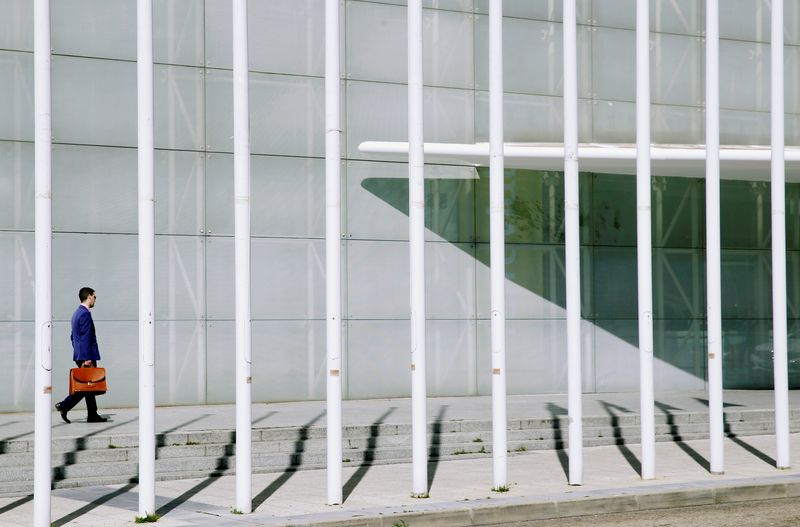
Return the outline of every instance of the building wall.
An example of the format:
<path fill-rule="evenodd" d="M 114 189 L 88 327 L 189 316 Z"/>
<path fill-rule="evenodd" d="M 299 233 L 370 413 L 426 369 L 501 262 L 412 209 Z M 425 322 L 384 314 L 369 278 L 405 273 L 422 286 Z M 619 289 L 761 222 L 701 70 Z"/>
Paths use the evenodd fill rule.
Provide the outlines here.
<path fill-rule="evenodd" d="M 226 0 L 154 0 L 158 405 L 232 402 L 234 335 L 231 12 Z M 137 240 L 135 0 L 52 2 L 54 384 L 56 396 L 64 392 L 70 359 L 69 320 L 80 286 L 94 286 L 99 296 L 94 314 L 112 390 L 103 399 L 104 406 L 137 405 Z M 253 0 L 249 2 L 252 179 L 253 395 L 255 401 L 321 399 L 325 391 L 324 138 L 324 12 L 322 0 Z M 400 159 L 359 153 L 361 140 L 406 140 L 406 27 L 403 1 L 342 1 L 343 243 L 345 396 L 355 398 L 409 395 L 407 166 Z M 426 166 L 429 395 L 464 395 L 489 392 L 488 174 L 455 162 Z M 6 367 L 0 370 L 0 411 L 33 408 L 33 4 L 27 0 L 0 0 L 0 298 L 0 350 Z M 564 391 L 566 383 L 563 253 L 563 184 L 560 173 L 507 171 L 507 284 L 509 392 L 540 393 Z M 637 389 L 634 184 L 632 176 L 581 175 L 584 389 L 590 392 Z M 703 180 L 655 174 L 654 205 L 662 199 L 662 216 L 653 216 L 657 390 L 704 387 L 704 213 Z M 726 387 L 770 387 L 771 373 L 761 358 L 770 349 L 769 192 L 764 182 L 724 182 L 723 187 L 723 284 Z M 432 142 L 488 141 L 488 0 L 430 0 L 425 2 L 425 139 Z M 550 0 L 505 0 L 506 141 L 562 141 L 561 3 Z M 635 138 L 634 0 L 578 0 L 580 141 L 633 142 Z M 651 3 L 654 142 L 703 143 L 704 6 L 692 0 Z M 720 27 L 722 144 L 769 144 L 769 7 L 762 1 L 723 1 Z M 800 4 L 786 4 L 786 143 L 800 144 Z M 797 348 L 800 201 L 796 187 L 788 186 L 790 356 Z"/>

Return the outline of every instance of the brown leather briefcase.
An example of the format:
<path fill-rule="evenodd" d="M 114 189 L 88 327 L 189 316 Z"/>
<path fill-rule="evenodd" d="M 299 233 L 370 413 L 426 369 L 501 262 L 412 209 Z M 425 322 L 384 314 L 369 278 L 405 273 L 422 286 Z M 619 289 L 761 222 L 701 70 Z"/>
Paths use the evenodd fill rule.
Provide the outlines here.
<path fill-rule="evenodd" d="M 101 395 L 107 392 L 106 372 L 105 368 L 93 367 L 83 367 L 79 368 L 73 368 L 70 370 L 69 389 L 70 396 L 76 393 L 84 393 L 88 395 Z"/>

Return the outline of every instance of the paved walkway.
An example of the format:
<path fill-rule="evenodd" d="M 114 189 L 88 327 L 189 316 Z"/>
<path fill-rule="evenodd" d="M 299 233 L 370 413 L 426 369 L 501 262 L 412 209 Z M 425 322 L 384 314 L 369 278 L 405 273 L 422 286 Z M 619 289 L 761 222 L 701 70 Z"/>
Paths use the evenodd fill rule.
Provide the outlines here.
<path fill-rule="evenodd" d="M 442 524 L 496 522 L 523 518 L 563 516 L 592 512 L 652 508 L 800 494 L 800 469 L 780 471 L 774 468 L 774 436 L 752 436 L 725 439 L 725 475 L 713 476 L 708 473 L 708 440 L 657 444 L 657 479 L 643 482 L 638 475 L 639 445 L 629 445 L 586 448 L 584 459 L 584 485 L 577 487 L 566 485 L 566 452 L 540 451 L 511 454 L 508 461 L 510 489 L 508 493 L 492 493 L 492 457 L 438 462 L 429 465 L 430 499 L 411 499 L 411 465 L 405 464 L 350 467 L 344 469 L 345 504 L 326 506 L 326 471 L 316 470 L 253 475 L 255 513 L 240 516 L 230 513 L 235 501 L 235 477 L 156 482 L 157 506 L 162 517 L 158 525 L 313 525 L 337 520 L 352 525 L 402 525 L 401 518 L 408 526 Z M 55 525 L 115 526 L 132 524 L 138 508 L 137 486 L 133 484 L 54 490 L 52 494 L 52 518 Z M 229 405 L 157 409 L 157 431 L 233 429 L 234 407 Z M 314 424 L 323 425 L 324 403 L 254 404 L 253 419 L 256 427 Z M 395 408 L 384 418 L 387 423 L 410 423 L 410 400 L 345 401 L 345 423 L 368 424 Z M 133 433 L 137 430 L 135 409 L 100 410 L 114 421 L 97 426 L 76 421 L 83 411 L 72 412 L 73 425 L 62 425 L 55 414 L 53 436 L 66 437 L 89 434 Z M 443 419 L 484 419 L 490 416 L 490 398 L 482 397 L 431 399 L 427 413 L 430 422 L 444 411 Z M 566 408 L 565 396 L 519 396 L 509 398 L 508 418 L 549 416 Z M 584 415 L 606 415 L 610 403 L 620 412 L 638 409 L 638 394 L 592 394 L 584 397 Z M 33 505 L 31 497 L 0 498 L 0 526 L 31 525 Z M 772 409 L 772 392 L 748 392 L 728 391 L 725 395 L 727 409 Z M 705 411 L 703 392 L 657 394 L 658 403 L 669 411 Z M 0 414 L 0 441 L 32 434 L 32 413 Z M 793 452 L 800 450 L 800 433 L 791 437 Z M 792 392 L 792 408 L 800 402 L 800 393 Z M 416 512 L 427 512 L 424 520 L 412 515 Z"/>

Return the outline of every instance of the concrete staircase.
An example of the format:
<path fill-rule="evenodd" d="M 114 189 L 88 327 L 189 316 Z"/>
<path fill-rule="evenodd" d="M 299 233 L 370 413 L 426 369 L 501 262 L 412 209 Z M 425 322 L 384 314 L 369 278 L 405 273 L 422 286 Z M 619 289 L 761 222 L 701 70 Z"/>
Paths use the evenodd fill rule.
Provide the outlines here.
<path fill-rule="evenodd" d="M 99 431 L 90 436 L 54 439 L 52 444 L 53 488 L 136 482 L 138 470 L 138 434 L 116 434 Z M 213 477 L 235 473 L 235 432 L 231 430 L 209 430 L 205 431 L 177 431 L 157 435 L 156 476 L 159 480 Z M 304 426 L 254 429 L 252 437 L 253 472 L 286 472 L 325 467 L 326 428 L 313 422 Z M 380 419 L 371 424 L 347 426 L 343 431 L 343 463 L 349 466 L 411 462 L 411 424 L 386 424 Z M 489 456 L 492 450 L 491 420 L 437 420 L 428 425 L 429 454 L 431 461 Z M 508 450 L 512 456 L 535 450 L 567 448 L 568 419 L 557 406 L 551 418 L 511 419 L 508 423 Z M 639 416 L 624 408 L 606 403 L 606 415 L 584 416 L 584 446 L 637 444 L 640 439 Z M 17 496 L 31 493 L 33 486 L 33 438 L 0 441 L 0 496 Z M 708 414 L 703 412 L 685 412 L 662 405 L 656 411 L 656 441 L 681 441 L 708 438 Z M 748 448 L 741 436 L 771 434 L 774 430 L 774 413 L 768 410 L 744 410 L 728 409 L 725 414 L 725 434 Z M 800 429 L 800 409 L 790 414 L 792 432 Z"/>

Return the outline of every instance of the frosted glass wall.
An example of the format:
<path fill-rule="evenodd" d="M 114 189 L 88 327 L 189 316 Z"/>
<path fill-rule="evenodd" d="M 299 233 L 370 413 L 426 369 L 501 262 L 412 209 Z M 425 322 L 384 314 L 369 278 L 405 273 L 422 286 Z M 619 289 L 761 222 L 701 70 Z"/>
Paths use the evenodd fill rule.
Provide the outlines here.
<path fill-rule="evenodd" d="M 231 6 L 228 0 L 154 1 L 158 405 L 232 402 L 234 331 Z M 53 5 L 53 287 L 56 396 L 64 391 L 70 358 L 68 322 L 81 286 L 90 285 L 99 293 L 95 316 L 104 363 L 113 385 L 103 405 L 136 406 L 137 240 L 135 1 L 77 0 Z M 324 115 L 324 10 L 319 0 L 270 0 L 249 5 L 252 177 L 253 390 L 256 401 L 321 399 L 325 392 Z M 343 159 L 342 255 L 345 396 L 355 398 L 409 395 L 407 166 L 402 158 L 360 153 L 363 140 L 406 140 L 406 16 L 404 0 L 345 0 L 341 5 Z M 486 173 L 454 160 L 426 167 L 426 262 L 429 395 L 489 394 L 488 186 Z M 7 367 L 0 371 L 0 410 L 32 409 L 33 303 L 33 4 L 27 0 L 0 0 L 0 295 L 0 349 Z M 562 392 L 566 387 L 563 236 L 563 179 L 560 173 L 508 171 L 506 179 L 508 352 L 510 393 Z M 635 209 L 631 176 L 581 175 L 584 390 L 636 390 Z M 653 183 L 654 296 L 658 390 L 704 387 L 704 217 L 702 180 L 659 177 Z M 769 190 L 762 182 L 723 183 L 723 279 L 747 285 L 723 295 L 726 387 L 770 386 Z M 488 140 L 488 0 L 424 0 L 425 140 L 469 143 Z M 508 141 L 561 141 L 563 131 L 561 3 L 550 0 L 505 0 L 505 135 Z M 578 0 L 579 119 L 581 141 L 628 142 L 635 141 L 635 0 Z M 652 112 L 655 142 L 696 143 L 703 142 L 704 13 L 695 0 L 653 1 L 651 6 Z M 724 2 L 721 11 L 722 143 L 769 143 L 769 6 L 766 0 Z M 786 5 L 786 144 L 800 144 L 800 13 L 794 3 Z M 800 188 L 788 185 L 790 355 L 800 350 Z"/>

